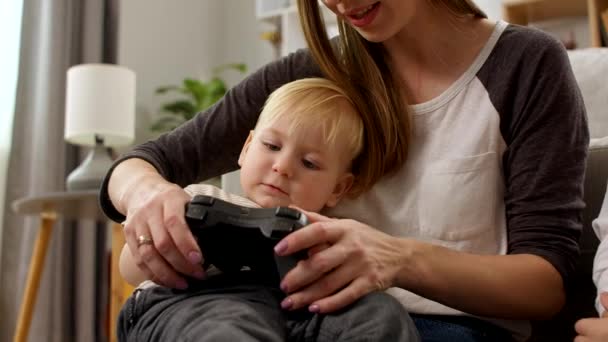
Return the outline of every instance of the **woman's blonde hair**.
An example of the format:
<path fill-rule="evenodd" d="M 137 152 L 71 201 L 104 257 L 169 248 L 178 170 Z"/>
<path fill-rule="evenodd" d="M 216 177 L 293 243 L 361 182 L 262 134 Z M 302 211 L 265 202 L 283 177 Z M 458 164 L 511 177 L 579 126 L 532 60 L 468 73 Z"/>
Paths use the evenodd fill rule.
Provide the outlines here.
<path fill-rule="evenodd" d="M 346 91 L 360 113 L 365 127 L 366 149 L 358 160 L 361 177 L 366 179 L 361 185 L 364 190 L 370 188 L 382 175 L 395 171 L 406 162 L 410 136 L 409 109 L 403 98 L 400 82 L 390 70 L 387 57 L 382 44 L 366 41 L 355 29 L 338 17 L 338 25 L 340 37 L 335 46 L 329 40 L 317 0 L 297 0 L 301 25 L 310 51 L 324 75 Z M 444 5 L 457 16 L 487 17 L 471 0 L 427 0 L 438 5 Z"/>
<path fill-rule="evenodd" d="M 268 98 L 258 119 L 254 132 L 261 128 L 267 127 L 279 119 L 286 119 L 289 123 L 287 134 L 292 135 L 297 131 L 309 128 L 321 128 L 324 142 L 332 147 L 339 139 L 347 147 L 351 162 L 350 169 L 357 176 L 349 194 L 354 195 L 360 192 L 359 184 L 362 180 L 354 164 L 364 148 L 364 127 L 360 114 L 346 92 L 330 80 L 322 78 L 305 78 L 288 83 L 275 90 Z"/>

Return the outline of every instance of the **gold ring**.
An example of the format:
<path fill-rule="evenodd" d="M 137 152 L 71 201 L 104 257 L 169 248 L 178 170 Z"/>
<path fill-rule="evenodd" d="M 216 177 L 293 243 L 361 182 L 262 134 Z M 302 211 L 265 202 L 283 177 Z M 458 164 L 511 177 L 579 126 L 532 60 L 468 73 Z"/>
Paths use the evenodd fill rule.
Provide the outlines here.
<path fill-rule="evenodd" d="M 137 237 L 137 247 L 139 247 L 143 245 L 153 245 L 153 241 L 151 237 L 143 236 L 145 235 L 141 235 Z"/>

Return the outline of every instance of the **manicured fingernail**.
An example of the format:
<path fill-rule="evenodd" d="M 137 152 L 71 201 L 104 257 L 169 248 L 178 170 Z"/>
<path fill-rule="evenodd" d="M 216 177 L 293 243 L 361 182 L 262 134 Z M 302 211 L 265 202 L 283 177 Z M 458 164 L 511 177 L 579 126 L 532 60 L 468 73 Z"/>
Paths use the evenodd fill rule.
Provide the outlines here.
<path fill-rule="evenodd" d="M 188 286 L 187 282 L 184 280 L 178 280 L 176 284 L 176 288 L 182 290 L 186 289 Z"/>
<path fill-rule="evenodd" d="M 274 250 L 276 254 L 280 255 L 287 250 L 287 243 L 285 240 L 281 240 L 276 246 L 275 244 Z"/>
<path fill-rule="evenodd" d="M 281 308 L 286 310 L 291 308 L 293 305 L 293 300 L 289 297 L 285 299 L 281 302 Z"/>
<path fill-rule="evenodd" d="M 200 279 L 205 279 L 206 275 L 204 272 L 200 271 L 195 271 L 194 276 L 195 278 Z"/>
<path fill-rule="evenodd" d="M 198 264 L 201 262 L 202 258 L 201 254 L 199 252 L 193 251 L 188 254 L 189 261 L 193 264 Z"/>
<path fill-rule="evenodd" d="M 280 285 L 281 290 L 286 293 L 288 292 L 288 287 L 285 282 L 282 282 Z"/>
<path fill-rule="evenodd" d="M 320 312 L 320 308 L 319 305 L 315 304 L 313 304 L 309 306 L 309 311 L 313 313 L 317 313 Z"/>

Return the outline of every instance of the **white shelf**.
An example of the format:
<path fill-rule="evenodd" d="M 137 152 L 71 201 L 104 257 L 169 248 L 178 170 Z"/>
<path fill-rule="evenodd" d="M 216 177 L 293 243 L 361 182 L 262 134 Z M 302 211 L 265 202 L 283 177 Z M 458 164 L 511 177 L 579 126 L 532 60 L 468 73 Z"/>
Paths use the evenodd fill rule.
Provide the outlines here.
<path fill-rule="evenodd" d="M 280 56 L 284 56 L 300 48 L 306 47 L 306 43 L 299 21 L 299 17 L 297 7 L 294 0 L 256 0 L 256 15 L 258 19 L 272 24 L 276 26 L 276 30 L 280 32 L 281 37 L 281 41 L 279 49 Z M 335 15 L 323 5 L 321 3 L 322 14 L 327 26 L 328 33 L 331 36 L 337 34 Z"/>
<path fill-rule="evenodd" d="M 297 6 L 294 4 L 287 7 L 285 7 L 272 9 L 257 13 L 256 15 L 258 19 L 265 21 L 275 22 L 275 21 L 280 19 L 280 17 L 291 14 L 297 14 Z"/>
<path fill-rule="evenodd" d="M 274 20 L 279 17 L 290 12 L 297 12 L 295 0 L 256 0 L 256 16 L 261 20 Z"/>

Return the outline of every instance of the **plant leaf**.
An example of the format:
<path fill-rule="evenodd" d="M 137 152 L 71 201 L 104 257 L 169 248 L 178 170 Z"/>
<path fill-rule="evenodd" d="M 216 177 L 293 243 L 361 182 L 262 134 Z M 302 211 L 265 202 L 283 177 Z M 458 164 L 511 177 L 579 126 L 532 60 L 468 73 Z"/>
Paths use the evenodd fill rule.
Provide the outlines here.
<path fill-rule="evenodd" d="M 165 115 L 161 117 L 149 127 L 151 131 L 160 132 L 171 130 L 177 127 L 185 121 L 179 117 L 173 116 L 169 116 Z"/>
<path fill-rule="evenodd" d="M 247 67 L 246 64 L 242 63 L 228 63 L 215 67 L 213 70 L 213 75 L 217 75 L 226 70 L 231 69 L 238 71 L 241 73 L 245 73 L 247 71 Z"/>
<path fill-rule="evenodd" d="M 227 89 L 224 81 L 216 77 L 209 81 L 208 86 L 208 94 L 211 96 L 215 96 L 219 95 L 223 96 L 226 93 Z"/>
<path fill-rule="evenodd" d="M 163 94 L 168 92 L 169 91 L 179 91 L 181 88 L 177 86 L 173 85 L 170 85 L 166 86 L 162 86 L 157 88 L 156 90 L 156 94 Z"/>
<path fill-rule="evenodd" d="M 244 74 L 247 70 L 247 66 L 243 63 L 227 63 L 213 68 L 213 77 L 208 83 L 197 79 L 189 78 L 184 79 L 181 86 L 173 85 L 163 86 L 156 88 L 156 94 L 164 94 L 170 92 L 179 92 L 187 97 L 166 103 L 161 108 L 169 113 L 159 119 L 149 127 L 154 131 L 161 131 L 175 128 L 185 121 L 191 119 L 199 112 L 205 110 L 214 104 L 224 96 L 227 91 L 227 87 L 223 79 L 218 76 L 218 74 L 230 68 Z"/>
<path fill-rule="evenodd" d="M 189 101 L 187 100 L 177 100 L 177 101 L 166 103 L 168 104 L 163 105 L 162 109 L 170 113 L 177 114 L 183 116 L 197 111 L 196 107 Z"/>
<path fill-rule="evenodd" d="M 194 106 L 198 108 L 203 101 L 207 95 L 208 91 L 208 85 L 203 82 L 199 80 L 193 79 L 188 78 L 183 81 L 184 88 L 186 94 L 190 95 L 195 103 Z"/>

